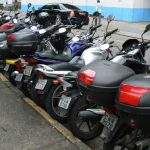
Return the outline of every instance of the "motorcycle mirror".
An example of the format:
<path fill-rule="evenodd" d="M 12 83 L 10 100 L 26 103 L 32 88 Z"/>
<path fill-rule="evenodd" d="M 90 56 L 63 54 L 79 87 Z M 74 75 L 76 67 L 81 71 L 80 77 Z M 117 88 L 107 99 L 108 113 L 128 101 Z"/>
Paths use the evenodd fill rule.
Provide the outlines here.
<path fill-rule="evenodd" d="M 67 31 L 66 28 L 61 28 L 57 31 L 60 33 L 65 33 Z"/>
<path fill-rule="evenodd" d="M 27 23 L 31 20 L 28 18 L 27 18 L 25 19 L 25 23 Z"/>
<path fill-rule="evenodd" d="M 127 53 L 130 55 L 134 55 L 138 53 L 139 51 L 139 49 L 135 49 Z"/>
<path fill-rule="evenodd" d="M 41 29 L 39 32 L 40 35 L 41 33 L 41 35 L 47 32 L 46 31 L 45 29 Z"/>
<path fill-rule="evenodd" d="M 148 24 L 145 29 L 144 33 L 148 32 L 149 30 L 150 32 L 150 24 Z"/>
<path fill-rule="evenodd" d="M 74 42 L 78 42 L 79 41 L 79 37 L 73 37 L 72 40 Z"/>
<path fill-rule="evenodd" d="M 104 44 L 100 46 L 100 49 L 103 50 L 103 51 L 108 49 L 109 48 L 109 44 Z"/>
<path fill-rule="evenodd" d="M 31 29 L 33 31 L 37 30 L 37 27 L 36 26 L 32 26 Z"/>
<path fill-rule="evenodd" d="M 115 16 L 111 15 L 110 14 L 107 18 L 107 20 L 109 23 L 115 19 Z"/>
<path fill-rule="evenodd" d="M 28 10 L 32 5 L 30 2 L 28 5 Z"/>
<path fill-rule="evenodd" d="M 17 22 L 17 19 L 13 19 L 13 23 L 17 24 L 18 20 Z"/>
<path fill-rule="evenodd" d="M 4 19 L 9 20 L 10 20 L 10 17 L 8 16 Z"/>

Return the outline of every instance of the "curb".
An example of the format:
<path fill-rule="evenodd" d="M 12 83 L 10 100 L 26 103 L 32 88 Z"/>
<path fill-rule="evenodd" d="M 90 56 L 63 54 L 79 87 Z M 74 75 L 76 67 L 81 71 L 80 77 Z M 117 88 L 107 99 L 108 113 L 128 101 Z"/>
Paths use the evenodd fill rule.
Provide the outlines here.
<path fill-rule="evenodd" d="M 7 78 L 1 73 L 0 74 L 0 80 L 5 82 L 3 83 L 8 87 L 27 104 L 30 106 L 44 118 L 47 122 L 61 134 L 70 142 L 76 147 L 80 150 L 90 150 L 92 149 L 85 144 L 79 139 L 74 136 L 69 130 L 57 121 L 52 118 L 49 114 L 36 104 L 29 98 L 24 96 L 18 89 L 13 87 Z"/>

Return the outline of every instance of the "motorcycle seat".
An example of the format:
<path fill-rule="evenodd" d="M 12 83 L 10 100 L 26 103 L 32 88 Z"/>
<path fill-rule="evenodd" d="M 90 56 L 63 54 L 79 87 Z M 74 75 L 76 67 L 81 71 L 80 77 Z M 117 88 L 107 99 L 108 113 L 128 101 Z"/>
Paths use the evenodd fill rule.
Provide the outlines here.
<path fill-rule="evenodd" d="M 38 56 L 42 58 L 50 59 L 54 60 L 58 60 L 66 62 L 68 62 L 72 59 L 71 50 L 68 48 L 65 50 L 60 54 L 54 54 L 54 52 L 52 51 L 41 52 L 37 53 Z"/>
<path fill-rule="evenodd" d="M 77 64 L 72 64 L 65 62 L 64 63 L 49 65 L 47 65 L 56 71 L 62 71 L 60 70 L 67 71 L 77 71 L 81 69 L 81 66 Z"/>

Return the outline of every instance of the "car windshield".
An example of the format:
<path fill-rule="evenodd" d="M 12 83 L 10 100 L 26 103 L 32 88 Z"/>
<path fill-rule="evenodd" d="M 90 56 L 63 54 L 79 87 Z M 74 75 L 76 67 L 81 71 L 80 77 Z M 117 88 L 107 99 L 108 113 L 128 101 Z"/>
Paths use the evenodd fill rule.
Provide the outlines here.
<path fill-rule="evenodd" d="M 77 10 L 81 10 L 79 8 L 73 5 L 67 4 L 63 4 L 65 8 L 66 7 L 68 9 Z"/>

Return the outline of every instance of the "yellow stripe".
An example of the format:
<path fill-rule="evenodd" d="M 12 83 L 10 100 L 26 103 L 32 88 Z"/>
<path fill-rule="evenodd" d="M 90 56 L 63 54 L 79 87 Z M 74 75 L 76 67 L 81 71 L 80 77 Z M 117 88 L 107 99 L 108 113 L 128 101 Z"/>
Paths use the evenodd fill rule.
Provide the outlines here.
<path fill-rule="evenodd" d="M 29 105 L 35 110 L 44 118 L 50 123 L 50 125 L 57 129 L 60 133 L 64 135 L 70 142 L 76 145 L 77 148 L 78 146 L 78 150 L 79 149 L 83 150 L 81 149 L 91 150 L 91 149 L 77 138 L 75 137 L 74 136 L 70 131 L 58 122 L 51 117 L 50 115 L 37 105 L 30 99 L 26 97 L 27 98 L 23 98 L 25 102 Z"/>
<path fill-rule="evenodd" d="M 8 80 L 1 72 L 0 74 L 0 80 L 3 81 L 8 81 Z"/>
<path fill-rule="evenodd" d="M 15 62 L 19 59 L 6 59 L 5 63 L 6 61 L 6 65 L 7 64 L 15 65 Z"/>

